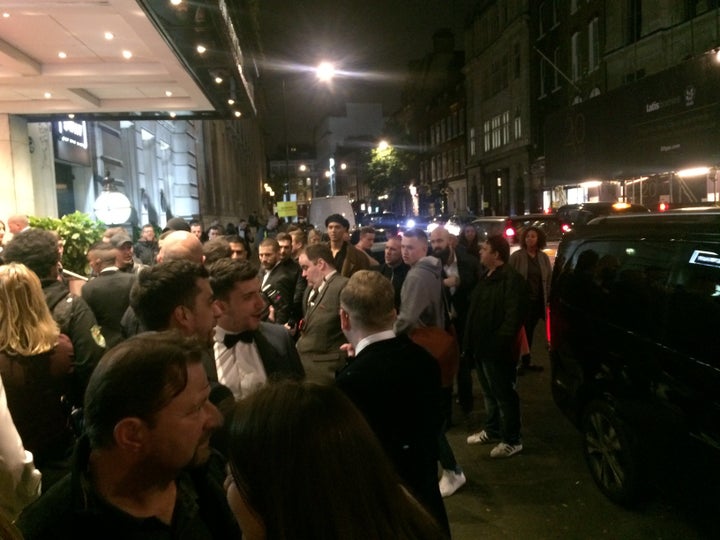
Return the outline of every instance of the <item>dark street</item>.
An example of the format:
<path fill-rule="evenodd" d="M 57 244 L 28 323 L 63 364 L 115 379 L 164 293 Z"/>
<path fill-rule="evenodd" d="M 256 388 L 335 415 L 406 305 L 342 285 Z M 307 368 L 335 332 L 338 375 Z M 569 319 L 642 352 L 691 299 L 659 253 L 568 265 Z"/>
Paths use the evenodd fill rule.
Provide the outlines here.
<path fill-rule="evenodd" d="M 454 540 L 487 539 L 603 538 L 624 539 L 683 539 L 718 538 L 716 514 L 701 509 L 699 504 L 686 501 L 669 501 L 667 495 L 654 494 L 637 511 L 629 511 L 615 505 L 605 498 L 595 486 L 583 459 L 579 436 L 572 425 L 554 405 L 550 392 L 550 366 L 542 335 L 538 333 L 533 349 L 533 361 L 546 367 L 543 372 L 526 374 L 518 379 L 523 419 L 523 453 L 506 460 L 496 460 L 489 457 L 490 446 L 466 445 L 467 428 L 460 421 L 460 412 L 455 413 L 456 425 L 448 432 L 448 438 L 467 478 L 467 484 L 452 496 L 445 499 Z M 476 378 L 474 384 L 476 398 L 474 422 L 481 427 L 483 405 Z"/>

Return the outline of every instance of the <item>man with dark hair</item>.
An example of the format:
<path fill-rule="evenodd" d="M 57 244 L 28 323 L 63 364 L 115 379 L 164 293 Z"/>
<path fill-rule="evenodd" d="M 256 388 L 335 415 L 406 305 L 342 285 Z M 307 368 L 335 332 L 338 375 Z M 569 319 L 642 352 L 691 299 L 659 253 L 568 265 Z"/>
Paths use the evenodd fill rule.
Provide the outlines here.
<path fill-rule="evenodd" d="M 117 251 L 116 265 L 120 271 L 130 273 L 138 273 L 146 266 L 134 257 L 133 241 L 128 234 L 123 231 L 115 234 L 110 238 L 109 242 L 114 246 Z"/>
<path fill-rule="evenodd" d="M 273 238 L 267 238 L 260 243 L 258 252 L 261 268 L 260 276 L 262 291 L 268 298 L 274 309 L 274 317 L 273 322 L 283 325 L 290 322 L 297 321 L 299 302 L 295 303 L 295 291 L 300 271 L 299 266 L 291 260 L 285 265 L 280 257 L 280 249 L 277 240 Z"/>
<path fill-rule="evenodd" d="M 306 246 L 307 242 L 307 237 L 306 233 L 302 230 L 298 228 L 298 229 L 289 232 L 291 238 L 292 258 L 297 261 L 300 253 L 302 249 Z"/>
<path fill-rule="evenodd" d="M 332 383 L 336 372 L 343 364 L 347 354 L 339 349 L 345 342 L 339 319 L 340 294 L 349 279 L 339 275 L 335 267 L 330 249 L 326 244 L 314 244 L 305 248 L 300 254 L 299 260 L 303 277 L 307 280 L 308 286 L 302 302 L 303 308 L 303 322 L 296 346 L 306 372 L 308 380 L 320 383 Z"/>
<path fill-rule="evenodd" d="M 250 253 L 249 245 L 246 239 L 236 235 L 229 235 L 224 237 L 229 245 L 231 259 L 248 260 Z"/>
<path fill-rule="evenodd" d="M 208 240 L 210 240 L 223 236 L 223 231 L 221 226 L 216 224 L 212 224 L 208 229 L 207 234 Z"/>
<path fill-rule="evenodd" d="M 210 387 L 200 361 L 202 346 L 173 332 L 141 334 L 120 344 L 105 355 L 90 380 L 85 398 L 84 417 L 85 435 L 79 440 L 71 473 L 22 513 L 17 524 L 26 539 L 122 538 L 127 540 L 146 538 L 191 538 L 226 539 L 241 538 L 239 528 L 227 504 L 224 490 L 204 466 L 211 456 L 210 436 L 222 423 L 220 412 L 209 400 Z"/>
<path fill-rule="evenodd" d="M 198 240 L 202 241 L 203 239 L 203 227 L 201 222 L 197 221 L 192 221 L 190 224 L 190 231 L 193 235 L 197 237 Z"/>
<path fill-rule="evenodd" d="M 468 444 L 485 444 L 498 443 L 490 452 L 491 458 L 504 458 L 513 456 L 523 450 L 520 434 L 521 423 L 519 398 L 516 390 L 517 364 L 519 357 L 518 335 L 524 321 L 529 296 L 524 278 L 508 264 L 509 256 L 509 244 L 502 235 L 491 235 L 481 247 L 480 261 L 487 270 L 481 277 L 471 297 L 466 326 L 473 332 L 466 332 L 463 343 L 463 354 L 468 355 L 476 361 L 478 375 L 483 391 L 485 406 L 485 428 L 467 438 Z"/>
<path fill-rule="evenodd" d="M 373 257 L 372 250 L 371 252 L 375 239 L 375 234 L 376 232 L 374 228 L 370 226 L 364 226 L 359 229 L 358 239 L 356 247 L 363 250 L 368 256 Z"/>
<path fill-rule="evenodd" d="M 110 243 L 97 242 L 89 250 L 87 256 L 90 265 L 96 273 L 96 277 L 85 284 L 81 290 L 82 297 L 91 308 L 101 328 L 106 341 L 107 348 L 111 348 L 123 339 L 121 320 L 129 305 L 130 299 L 130 292 L 136 280 L 135 275 L 119 271 L 115 264 L 117 256 L 116 250 Z"/>
<path fill-rule="evenodd" d="M 402 237 L 398 235 L 388 237 L 384 252 L 384 262 L 379 268 L 380 273 L 389 279 L 393 285 L 395 293 L 395 307 L 399 312 L 401 301 L 401 289 L 410 267 L 402 259 L 401 245 Z"/>
<path fill-rule="evenodd" d="M 356 271 L 370 268 L 371 264 L 371 259 L 366 253 L 349 243 L 346 238 L 348 234 L 349 224 L 348 220 L 339 214 L 332 214 L 326 218 L 325 222 L 331 250 L 334 260 L 334 265 L 343 276 L 348 278 Z"/>
<path fill-rule="evenodd" d="M 155 264 L 159 250 L 158 242 L 155 237 L 155 230 L 152 224 L 147 224 L 142 227 L 139 241 L 134 246 L 134 252 L 137 257 L 144 265 L 151 266 Z"/>
<path fill-rule="evenodd" d="M 346 337 L 353 347 L 355 355 L 337 375 L 337 384 L 350 398 L 364 415 L 393 462 L 400 477 L 411 492 L 448 532 L 448 520 L 437 482 L 438 434 L 442 421 L 439 413 L 440 385 L 440 371 L 436 360 L 424 349 L 404 335 L 396 335 L 393 330 L 396 314 L 394 307 L 394 292 L 390 282 L 376 271 L 359 271 L 352 276 L 340 295 L 340 320 Z"/>
<path fill-rule="evenodd" d="M 256 267 L 245 261 L 222 259 L 210 266 L 210 280 L 219 314 L 215 335 L 214 355 L 219 382 L 230 388 L 237 400 L 248 395 L 269 379 L 276 377 L 304 377 L 304 371 L 293 342 L 284 326 L 262 322 L 267 303 L 261 289 Z"/>
<path fill-rule="evenodd" d="M 106 350 L 105 338 L 89 305 L 81 297 L 71 293 L 66 284 L 58 279 L 58 267 L 60 259 L 57 236 L 52 232 L 41 229 L 31 228 L 16 235 L 7 245 L 3 253 L 6 263 L 15 262 L 22 263 L 33 271 L 41 281 L 46 302 L 62 333 L 67 335 L 72 341 L 75 357 L 74 362 L 77 385 L 75 400 L 81 399 L 88 380 L 95 366 Z"/>

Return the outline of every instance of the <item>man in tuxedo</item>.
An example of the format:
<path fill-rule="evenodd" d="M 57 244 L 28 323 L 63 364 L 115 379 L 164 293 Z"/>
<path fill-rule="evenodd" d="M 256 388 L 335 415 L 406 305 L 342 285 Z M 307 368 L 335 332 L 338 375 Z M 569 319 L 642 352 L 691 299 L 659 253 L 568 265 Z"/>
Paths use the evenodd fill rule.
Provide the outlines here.
<path fill-rule="evenodd" d="M 293 342 L 284 326 L 262 322 L 267 303 L 262 293 L 256 267 L 246 261 L 222 259 L 210 266 L 210 281 L 219 315 L 215 332 L 214 355 L 219 381 L 230 389 L 237 400 L 250 394 L 269 379 L 285 377 L 303 378 L 304 371 Z"/>
<path fill-rule="evenodd" d="M 287 264 L 283 262 L 280 256 L 280 248 L 276 238 L 267 238 L 260 243 L 258 254 L 261 266 L 260 278 L 262 291 L 266 296 L 274 308 L 274 322 L 283 325 L 290 321 L 294 311 L 293 304 L 299 269 L 298 265 L 290 259 Z"/>
<path fill-rule="evenodd" d="M 87 256 L 89 264 L 96 276 L 82 287 L 81 295 L 93 312 L 102 331 L 108 349 L 114 346 L 123 340 L 121 320 L 130 303 L 130 292 L 136 280 L 136 275 L 118 271 L 116 264 L 117 250 L 109 243 L 98 242 L 89 249 Z"/>
<path fill-rule="evenodd" d="M 393 329 L 396 317 L 393 286 L 380 273 L 371 271 L 357 271 L 350 279 L 340 295 L 340 316 L 342 329 L 354 350 L 354 358 L 350 358 L 346 367 L 338 374 L 336 382 L 361 411 L 381 442 L 407 487 L 449 533 L 449 526 L 437 479 L 438 435 L 441 425 L 440 404 L 440 371 L 437 361 L 422 347 L 414 343 L 405 335 L 396 335 Z"/>
<path fill-rule="evenodd" d="M 314 244 L 304 249 L 299 257 L 302 274 L 307 280 L 308 286 L 303 298 L 304 314 L 297 346 L 308 380 L 328 385 L 334 380 L 336 371 L 343 365 L 346 354 L 339 348 L 346 342 L 340 324 L 339 312 L 340 302 L 340 293 L 349 279 L 340 275 L 335 268 L 330 248 L 324 244 Z"/>

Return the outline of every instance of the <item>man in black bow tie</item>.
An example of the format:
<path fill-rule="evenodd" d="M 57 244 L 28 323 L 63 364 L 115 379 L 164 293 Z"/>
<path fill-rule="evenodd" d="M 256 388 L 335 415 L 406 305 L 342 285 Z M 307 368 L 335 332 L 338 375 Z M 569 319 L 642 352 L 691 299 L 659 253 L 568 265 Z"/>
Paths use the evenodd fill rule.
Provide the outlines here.
<path fill-rule="evenodd" d="M 219 381 L 230 389 L 237 400 L 248 395 L 271 378 L 304 378 L 304 371 L 293 342 L 284 326 L 261 322 L 267 305 L 257 275 L 257 268 L 246 261 L 223 259 L 210 265 L 210 280 L 219 314 L 215 334 L 214 355 Z"/>

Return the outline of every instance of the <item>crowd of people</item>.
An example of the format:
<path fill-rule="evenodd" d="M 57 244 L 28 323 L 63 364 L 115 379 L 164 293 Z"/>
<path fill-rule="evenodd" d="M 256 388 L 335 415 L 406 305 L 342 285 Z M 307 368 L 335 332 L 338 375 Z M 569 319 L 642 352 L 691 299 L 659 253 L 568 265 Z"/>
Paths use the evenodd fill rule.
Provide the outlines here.
<path fill-rule="evenodd" d="M 440 226 L 429 235 L 416 228 L 387 239 L 382 263 L 371 252 L 374 230 L 361 230 L 356 244 L 351 243 L 348 219 L 336 213 L 325 220 L 325 232 L 252 219 L 204 228 L 201 223 L 172 218 L 160 234 L 151 224 L 143 227 L 136 243 L 124 228 L 111 228 L 87 251 L 89 278 L 74 295 L 61 269 L 58 237 L 54 232 L 30 227 L 26 216 L 8 218 L 9 239 L 0 255 L 0 520 L 13 521 L 26 539 L 93 537 L 128 538 L 450 538 L 450 528 L 443 501 L 467 482 L 444 432 L 452 425 L 453 395 L 467 418 L 474 411 L 472 371 L 476 369 L 485 407 L 484 429 L 467 437 L 468 444 L 493 444 L 489 457 L 508 458 L 522 451 L 519 399 L 515 388 L 518 369 L 533 370 L 529 357 L 521 354 L 544 310 L 547 292 L 542 230 L 524 231 L 522 255 L 512 255 L 503 236 L 492 236 L 482 243 L 466 232 L 460 240 Z M 414 338 L 421 328 L 441 328 L 454 338 L 458 352 L 450 365 Z"/>

